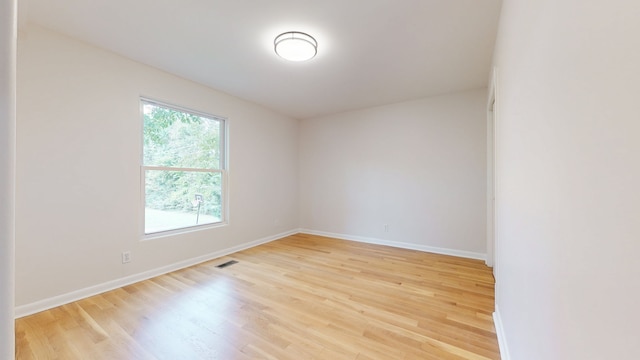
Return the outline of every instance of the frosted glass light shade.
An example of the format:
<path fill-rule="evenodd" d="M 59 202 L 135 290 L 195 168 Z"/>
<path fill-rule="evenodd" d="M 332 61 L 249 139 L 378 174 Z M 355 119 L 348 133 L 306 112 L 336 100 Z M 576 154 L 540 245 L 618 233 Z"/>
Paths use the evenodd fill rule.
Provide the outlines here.
<path fill-rule="evenodd" d="M 317 53 L 317 41 L 310 35 L 300 32 L 286 32 L 277 36 L 274 41 L 274 47 L 276 54 L 285 59 L 291 61 L 305 61 L 314 57 Z"/>

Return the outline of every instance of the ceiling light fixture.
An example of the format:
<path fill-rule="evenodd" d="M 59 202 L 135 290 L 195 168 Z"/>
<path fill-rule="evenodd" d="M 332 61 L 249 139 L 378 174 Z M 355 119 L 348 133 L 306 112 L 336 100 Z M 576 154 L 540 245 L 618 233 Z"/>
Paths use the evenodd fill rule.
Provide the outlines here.
<path fill-rule="evenodd" d="M 311 36 L 305 33 L 292 31 L 279 34 L 274 41 L 274 47 L 276 54 L 285 59 L 291 61 L 304 61 L 309 60 L 317 55 L 317 41 Z"/>

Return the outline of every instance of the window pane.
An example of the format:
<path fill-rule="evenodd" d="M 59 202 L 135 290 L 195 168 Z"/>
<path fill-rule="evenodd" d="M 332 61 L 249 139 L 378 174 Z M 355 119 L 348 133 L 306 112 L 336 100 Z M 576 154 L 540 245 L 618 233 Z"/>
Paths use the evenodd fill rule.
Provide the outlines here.
<path fill-rule="evenodd" d="M 221 169 L 220 141 L 222 121 L 156 105 L 152 103 L 143 102 L 144 130 L 144 156 L 143 165 L 148 166 L 156 166 L 186 168 Z"/>
<path fill-rule="evenodd" d="M 202 172 L 151 170 L 145 170 L 145 233 L 150 233 L 175 229 L 204 224 L 220 222 L 222 217 L 222 174 L 217 172 Z"/>

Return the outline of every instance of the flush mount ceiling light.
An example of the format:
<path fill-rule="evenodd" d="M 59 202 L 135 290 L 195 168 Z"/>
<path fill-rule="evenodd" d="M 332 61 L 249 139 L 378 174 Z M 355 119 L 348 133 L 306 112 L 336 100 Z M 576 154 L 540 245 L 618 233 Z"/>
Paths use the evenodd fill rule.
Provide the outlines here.
<path fill-rule="evenodd" d="M 299 32 L 292 31 L 279 34 L 274 41 L 274 47 L 276 54 L 285 59 L 291 61 L 305 61 L 314 57 L 317 53 L 317 41 L 311 36 L 305 33 Z"/>

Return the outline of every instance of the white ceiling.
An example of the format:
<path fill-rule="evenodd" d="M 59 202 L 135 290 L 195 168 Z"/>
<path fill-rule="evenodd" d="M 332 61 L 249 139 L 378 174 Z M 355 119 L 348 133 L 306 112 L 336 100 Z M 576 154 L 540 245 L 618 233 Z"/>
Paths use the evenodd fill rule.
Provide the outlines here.
<path fill-rule="evenodd" d="M 20 18 L 110 50 L 136 60 L 300 119 L 487 86 L 500 9 L 501 0 L 178 0 L 20 0 Z M 289 30 L 308 32 L 318 40 L 318 56 L 304 63 L 292 63 L 277 57 L 273 50 L 274 36 Z"/>

